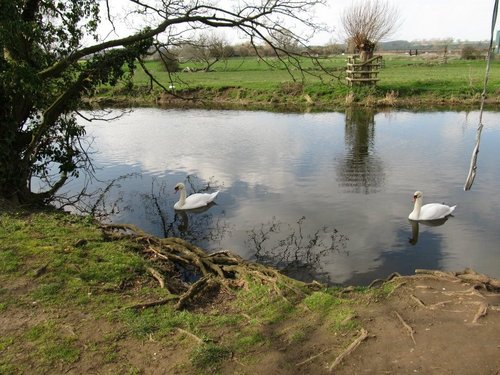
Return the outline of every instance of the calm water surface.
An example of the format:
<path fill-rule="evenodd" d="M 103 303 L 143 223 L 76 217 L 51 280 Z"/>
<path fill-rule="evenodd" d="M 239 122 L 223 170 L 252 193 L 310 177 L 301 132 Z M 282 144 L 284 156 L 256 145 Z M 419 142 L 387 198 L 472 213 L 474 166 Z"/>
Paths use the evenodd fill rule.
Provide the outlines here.
<path fill-rule="evenodd" d="M 264 112 L 189 110 L 137 109 L 116 121 L 86 123 L 88 135 L 92 137 L 97 179 L 101 181 L 116 180 L 100 207 L 110 214 L 110 221 L 133 223 L 158 236 L 180 236 L 209 249 L 231 249 L 244 257 L 277 266 L 292 276 L 306 280 L 315 279 L 328 283 L 365 284 L 394 272 L 411 275 L 417 267 L 457 271 L 467 267 L 500 278 L 500 112 L 485 113 L 478 173 L 472 191 L 463 191 L 478 120 L 479 112 L 387 112 L 355 111 L 344 113 L 280 114 Z M 424 192 L 424 203 L 439 202 L 458 205 L 454 215 L 440 226 L 412 226 L 407 218 L 412 208 L 411 198 L 416 189 Z M 186 182 L 188 192 L 221 189 L 216 204 L 200 212 L 175 213 L 173 206 L 177 199 L 172 188 L 177 182 Z M 81 187 L 84 179 L 79 179 L 67 187 L 74 192 Z M 96 189 L 107 184 L 94 181 L 90 189 Z"/>

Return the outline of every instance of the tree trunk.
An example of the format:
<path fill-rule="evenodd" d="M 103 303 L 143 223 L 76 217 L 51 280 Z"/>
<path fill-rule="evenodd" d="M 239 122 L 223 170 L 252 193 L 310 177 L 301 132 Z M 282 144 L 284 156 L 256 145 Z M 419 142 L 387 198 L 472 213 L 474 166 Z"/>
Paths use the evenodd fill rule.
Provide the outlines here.
<path fill-rule="evenodd" d="M 369 50 L 368 51 L 362 50 L 360 53 L 360 59 L 362 62 L 366 62 L 367 61 L 373 57 L 373 51 Z"/>
<path fill-rule="evenodd" d="M 360 59 L 362 63 L 366 62 L 372 58 L 375 44 L 368 40 L 365 40 L 365 42 L 359 46 L 360 52 Z M 360 78 L 367 79 L 371 78 L 371 73 L 362 73 Z M 370 71 L 371 70 L 371 66 L 367 65 L 362 68 L 362 70 L 366 71 Z M 370 81 L 365 81 L 361 83 L 363 84 L 370 85 L 373 83 Z"/>

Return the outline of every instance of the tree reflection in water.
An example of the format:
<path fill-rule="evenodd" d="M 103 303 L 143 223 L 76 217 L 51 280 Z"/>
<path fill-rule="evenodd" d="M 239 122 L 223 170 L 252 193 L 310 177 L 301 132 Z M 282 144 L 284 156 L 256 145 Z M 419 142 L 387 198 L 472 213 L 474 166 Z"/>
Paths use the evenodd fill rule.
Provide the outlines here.
<path fill-rule="evenodd" d="M 153 178 L 150 193 L 141 193 L 140 196 L 144 204 L 144 208 L 146 212 L 146 216 L 152 223 L 160 226 L 164 237 L 178 237 L 199 246 L 210 244 L 210 248 L 214 248 L 214 244 L 220 244 L 223 239 L 230 234 L 230 225 L 219 217 L 215 218 L 209 209 L 217 204 L 213 202 L 207 206 L 197 209 L 186 211 L 174 211 L 173 215 L 168 213 L 172 211 L 173 204 L 177 198 L 171 199 L 166 183 Z M 200 186 L 200 181 L 192 176 L 188 176 L 186 180 L 186 186 L 190 186 L 193 193 L 204 192 L 213 189 L 214 182 L 210 181 Z"/>
<path fill-rule="evenodd" d="M 321 259 L 335 252 L 339 253 L 343 251 L 347 256 L 346 244 L 349 239 L 335 229 L 330 229 L 326 226 L 308 234 L 305 233 L 304 227 L 305 217 L 301 217 L 294 225 L 283 223 L 274 218 L 269 222 L 257 226 L 248 232 L 248 237 L 245 242 L 250 251 L 255 251 L 254 257 L 257 262 L 269 265 L 279 269 L 286 275 L 304 281 L 317 280 L 326 283 L 330 283 L 330 275 L 322 270 Z"/>
<path fill-rule="evenodd" d="M 160 230 L 151 230 L 155 233 L 160 233 L 165 237 L 178 237 L 203 248 L 213 250 L 220 249 L 222 241 L 231 235 L 232 227 L 218 215 L 214 215 L 210 210 L 216 203 L 196 210 L 182 211 L 173 211 L 173 206 L 177 198 L 174 194 L 173 183 L 169 184 L 164 180 L 153 178 L 149 192 L 128 192 L 136 198 L 124 199 L 120 183 L 127 178 L 141 178 L 141 175 L 127 175 L 114 180 L 104 188 L 98 190 L 100 195 L 89 195 L 90 200 L 85 205 L 87 213 L 92 212 L 101 219 L 112 218 L 117 212 L 143 210 L 145 220 Z M 247 232 L 247 238 L 244 242 L 255 261 L 275 267 L 290 277 L 305 281 L 316 280 L 330 285 L 330 275 L 322 269 L 322 260 L 334 253 L 342 253 L 348 255 L 346 248 L 348 237 L 329 227 L 315 228 L 306 228 L 306 218 L 302 217 L 297 222 L 290 224 L 281 222 L 274 218 L 270 221 L 256 226 Z M 193 193 L 213 190 L 218 186 L 215 182 L 201 182 L 193 177 L 187 177 L 186 184 Z M 139 217 L 138 212 L 133 215 Z"/>
<path fill-rule="evenodd" d="M 376 156 L 374 144 L 375 132 L 375 111 L 371 108 L 347 108 L 345 115 L 345 143 L 347 150 L 343 160 L 339 162 L 337 173 L 340 186 L 346 188 L 348 192 L 370 194 L 378 191 L 385 179 L 383 164 L 380 158 Z"/>
<path fill-rule="evenodd" d="M 68 209 L 73 212 L 83 215 L 88 215 L 101 221 L 106 221 L 111 217 L 128 208 L 125 204 L 124 192 L 121 188 L 121 183 L 127 179 L 140 177 L 139 173 L 129 173 L 107 181 L 103 181 L 95 180 L 103 186 L 95 188 L 93 183 L 94 176 L 86 176 L 83 186 L 77 193 L 68 196 L 65 194 L 59 197 L 56 197 L 56 201 L 55 205 L 60 209 Z M 94 187 L 96 190 L 89 190 Z"/>

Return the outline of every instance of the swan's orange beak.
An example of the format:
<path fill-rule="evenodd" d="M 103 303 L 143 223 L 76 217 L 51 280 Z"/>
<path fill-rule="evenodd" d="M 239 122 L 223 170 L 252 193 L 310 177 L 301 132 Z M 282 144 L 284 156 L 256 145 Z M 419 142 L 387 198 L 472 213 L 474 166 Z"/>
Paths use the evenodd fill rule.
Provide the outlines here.
<path fill-rule="evenodd" d="M 176 192 L 179 190 L 178 187 L 175 187 L 174 190 Z"/>

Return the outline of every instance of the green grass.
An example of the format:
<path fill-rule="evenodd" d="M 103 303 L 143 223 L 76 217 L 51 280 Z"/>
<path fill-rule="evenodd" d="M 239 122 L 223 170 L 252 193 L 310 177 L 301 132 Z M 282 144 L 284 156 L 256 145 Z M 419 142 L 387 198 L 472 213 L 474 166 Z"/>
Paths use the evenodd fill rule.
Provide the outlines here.
<path fill-rule="evenodd" d="M 249 280 L 248 287 L 238 291 L 238 297 L 234 304 L 235 308 L 238 308 L 255 317 L 257 322 L 271 324 L 281 322 L 291 315 L 295 310 L 295 306 L 288 300 L 276 294 L 272 286 L 258 283 L 251 280 Z"/>
<path fill-rule="evenodd" d="M 235 346 L 239 352 L 244 352 L 253 347 L 261 344 L 265 342 L 266 340 L 265 336 L 260 332 L 255 331 L 250 329 L 251 330 L 245 330 L 237 334 L 237 337 L 235 342 Z"/>
<path fill-rule="evenodd" d="M 102 235 L 96 226 L 84 218 L 62 213 L 39 213 L 29 217 L 0 215 L 0 274 L 14 273 L 36 275 L 40 273 L 36 287 L 32 290 L 31 295 L 34 300 L 57 306 L 68 303 L 83 305 L 87 304 L 90 298 L 99 298 L 102 290 L 119 290 L 144 272 L 145 262 L 141 257 L 133 252 L 133 247 L 130 243 L 102 241 Z M 87 242 L 82 245 L 77 245 L 79 239 L 83 239 Z M 106 299 L 110 295 L 101 295 Z"/>
<path fill-rule="evenodd" d="M 190 359 L 194 367 L 201 369 L 209 370 L 213 371 L 217 370 L 220 364 L 226 359 L 230 357 L 231 351 L 227 347 L 215 344 L 216 343 L 203 343 L 192 350 L 190 354 Z"/>
<path fill-rule="evenodd" d="M 190 93 L 206 99 L 221 98 L 225 101 L 236 103 L 246 102 L 263 105 L 287 105 L 298 106 L 306 104 L 305 94 L 318 106 L 344 106 L 346 95 L 352 90 L 346 86 L 345 76 L 346 56 L 336 56 L 320 60 L 323 67 L 333 75 L 328 75 L 309 60 L 302 58 L 301 63 L 304 68 L 304 76 L 295 67 L 288 71 L 282 63 L 275 59 L 268 59 L 268 64 L 253 57 L 229 59 L 226 63 L 220 61 L 214 65 L 212 71 L 178 72 L 169 76 L 159 61 L 148 61 L 145 67 L 167 88 L 172 80 L 178 93 Z M 354 99 L 359 102 L 376 99 L 387 105 L 388 101 L 383 101 L 387 96 L 408 102 L 416 102 L 420 99 L 439 103 L 443 100 L 453 104 L 477 102 L 482 89 L 486 64 L 484 60 L 463 60 L 456 57 L 450 57 L 445 65 L 439 57 L 394 55 L 385 55 L 384 60 L 385 64 L 379 75 L 380 81 L 375 88 L 354 88 Z M 162 91 L 158 85 L 154 84 L 150 92 L 150 79 L 139 66 L 133 79 L 133 91 L 127 91 L 123 87 L 111 88 L 102 88 L 99 95 L 103 97 L 130 95 L 141 98 L 146 102 L 155 100 Z M 499 98 L 500 92 L 500 59 L 492 61 L 489 82 L 489 98 Z M 181 68 L 202 69 L 202 64 L 190 63 L 181 64 Z"/>
<path fill-rule="evenodd" d="M 311 310 L 316 312 L 325 313 L 331 310 L 333 306 L 341 304 L 341 301 L 330 294 L 325 292 L 318 292 L 313 293 L 309 296 L 304 299 L 304 304 Z"/>
<path fill-rule="evenodd" d="M 98 226 L 90 219 L 55 211 L 3 211 L 0 215 L 0 312 L 3 322 L 12 322 L 0 327 L 0 374 L 19 374 L 36 368 L 37 373 L 50 373 L 54 368 L 63 373 L 78 365 L 80 361 L 85 360 L 107 367 L 106 373 L 142 373 L 136 364 L 128 363 L 122 351 L 125 343 L 138 351 L 144 342 L 153 342 L 157 347 L 180 352 L 176 368 L 183 373 L 216 373 L 233 353 L 247 363 L 256 363 L 255 353 L 264 352 L 275 345 L 300 345 L 309 341 L 316 323 L 336 333 L 355 329 L 356 323 L 347 318 L 353 315 L 353 305 L 346 299 L 337 297 L 337 290 L 330 289 L 312 293 L 300 282 L 289 280 L 286 285 L 275 285 L 251 279 L 243 281 L 245 285 L 230 291 L 231 295 L 225 302 L 204 310 L 174 310 L 174 303 L 139 310 L 128 307 L 140 302 L 160 300 L 172 296 L 166 289 L 161 289 L 146 270 L 151 264 L 139 254 L 135 244 L 127 240 L 109 241 L 104 238 Z M 91 332 L 103 326 L 102 331 Z"/>
<path fill-rule="evenodd" d="M 80 349 L 75 345 L 76 337 L 72 336 L 68 336 L 53 322 L 49 322 L 33 326 L 33 327 L 26 332 L 25 337 L 28 342 L 33 346 L 34 350 L 32 354 L 37 360 L 48 366 L 53 366 L 56 362 L 73 363 L 78 359 L 80 354 Z"/>

